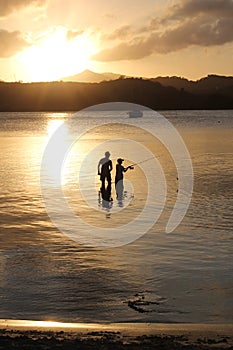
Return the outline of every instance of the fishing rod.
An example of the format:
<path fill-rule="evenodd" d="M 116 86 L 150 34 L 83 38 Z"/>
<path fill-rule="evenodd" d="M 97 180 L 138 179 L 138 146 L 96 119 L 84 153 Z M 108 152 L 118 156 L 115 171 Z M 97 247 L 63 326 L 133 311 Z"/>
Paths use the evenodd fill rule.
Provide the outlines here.
<path fill-rule="evenodd" d="M 137 163 L 131 164 L 130 167 L 133 166 L 135 166 L 141 164 L 150 160 L 155 159 L 154 155 L 153 157 L 151 157 Z"/>

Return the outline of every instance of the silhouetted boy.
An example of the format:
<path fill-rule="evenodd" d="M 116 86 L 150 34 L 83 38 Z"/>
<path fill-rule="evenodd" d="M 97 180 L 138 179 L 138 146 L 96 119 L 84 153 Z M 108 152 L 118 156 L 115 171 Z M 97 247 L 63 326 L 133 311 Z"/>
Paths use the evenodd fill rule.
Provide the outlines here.
<path fill-rule="evenodd" d="M 125 160 L 121 158 L 118 158 L 117 161 L 116 167 L 115 184 L 116 191 L 117 197 L 118 199 L 122 199 L 123 193 L 123 180 L 124 176 L 123 173 L 127 171 L 129 169 L 134 169 L 133 166 L 128 166 L 126 169 L 122 164 L 122 162 Z"/>

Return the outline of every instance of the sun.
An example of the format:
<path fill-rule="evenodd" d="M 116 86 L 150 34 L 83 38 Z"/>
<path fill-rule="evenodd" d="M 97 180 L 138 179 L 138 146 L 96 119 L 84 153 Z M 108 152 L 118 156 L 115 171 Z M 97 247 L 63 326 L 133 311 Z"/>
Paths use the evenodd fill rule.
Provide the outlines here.
<path fill-rule="evenodd" d="M 61 79 L 64 77 L 78 73 L 88 68 L 90 58 L 96 51 L 95 44 L 88 33 L 79 34 L 70 38 L 67 35 L 67 31 L 63 28 L 57 28 L 46 34 L 45 38 L 39 40 L 38 44 L 31 47 L 20 54 L 20 61 L 23 66 L 29 81 L 35 82 L 42 81 L 52 81 Z"/>

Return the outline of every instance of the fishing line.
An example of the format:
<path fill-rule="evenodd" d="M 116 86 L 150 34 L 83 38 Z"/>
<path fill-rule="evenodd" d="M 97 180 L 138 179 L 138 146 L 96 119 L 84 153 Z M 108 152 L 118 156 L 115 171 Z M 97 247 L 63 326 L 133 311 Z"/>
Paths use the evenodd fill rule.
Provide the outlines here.
<path fill-rule="evenodd" d="M 151 157 L 137 163 L 132 164 L 129 166 L 135 166 L 141 164 L 150 160 L 155 159 L 154 155 L 153 157 Z"/>

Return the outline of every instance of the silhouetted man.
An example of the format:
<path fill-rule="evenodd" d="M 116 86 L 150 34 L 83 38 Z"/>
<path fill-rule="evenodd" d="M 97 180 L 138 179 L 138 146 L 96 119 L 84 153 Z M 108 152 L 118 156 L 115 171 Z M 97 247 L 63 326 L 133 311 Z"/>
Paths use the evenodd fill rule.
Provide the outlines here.
<path fill-rule="evenodd" d="M 105 157 L 101 159 L 100 160 L 98 164 L 98 175 L 100 175 L 100 179 L 102 183 L 102 187 L 104 190 L 105 186 L 105 181 L 106 179 L 108 183 L 108 187 L 111 188 L 111 176 L 112 166 L 112 162 L 110 159 L 110 154 L 107 150 L 107 152 L 105 152 Z"/>

